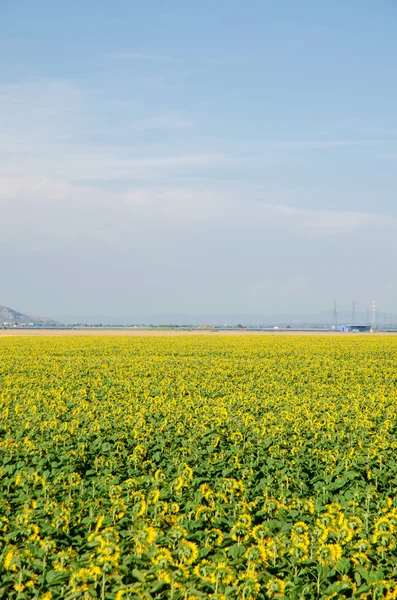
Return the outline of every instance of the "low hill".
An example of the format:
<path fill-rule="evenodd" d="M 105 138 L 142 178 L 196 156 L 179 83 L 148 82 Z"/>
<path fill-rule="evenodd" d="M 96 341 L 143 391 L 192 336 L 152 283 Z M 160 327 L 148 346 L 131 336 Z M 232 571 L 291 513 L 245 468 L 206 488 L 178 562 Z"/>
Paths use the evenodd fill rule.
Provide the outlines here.
<path fill-rule="evenodd" d="M 11 325 L 18 324 L 28 325 L 31 324 L 45 326 L 53 326 L 61 324 L 56 321 L 42 317 L 30 316 L 19 312 L 7 307 L 0 306 L 0 324 L 6 323 Z"/>

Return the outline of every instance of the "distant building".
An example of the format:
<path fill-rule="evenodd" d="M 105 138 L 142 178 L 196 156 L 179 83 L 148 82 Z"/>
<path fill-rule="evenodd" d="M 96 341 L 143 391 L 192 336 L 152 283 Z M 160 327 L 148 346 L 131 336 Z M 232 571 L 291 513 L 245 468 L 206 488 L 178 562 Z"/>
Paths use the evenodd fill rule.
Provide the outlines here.
<path fill-rule="evenodd" d="M 338 330 L 342 332 L 370 332 L 371 330 L 371 326 L 369 325 L 342 325 L 338 327 Z"/>

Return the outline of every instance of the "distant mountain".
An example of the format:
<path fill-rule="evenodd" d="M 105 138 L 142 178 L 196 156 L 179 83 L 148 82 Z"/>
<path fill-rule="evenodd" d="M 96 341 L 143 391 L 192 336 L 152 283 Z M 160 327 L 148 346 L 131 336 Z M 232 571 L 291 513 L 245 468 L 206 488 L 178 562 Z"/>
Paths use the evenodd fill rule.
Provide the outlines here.
<path fill-rule="evenodd" d="M 66 324 L 100 324 L 112 326 L 141 325 L 198 325 L 202 324 L 213 325 L 227 325 L 231 326 L 236 324 L 253 325 L 331 325 L 333 321 L 333 314 L 331 310 L 310 314 L 291 314 L 287 313 L 275 315 L 267 315 L 240 313 L 208 314 L 190 315 L 182 313 L 169 313 L 140 316 L 115 317 L 100 315 L 61 315 L 53 318 Z M 338 323 L 344 323 L 349 324 L 351 320 L 351 311 L 338 311 Z M 363 313 L 357 313 L 356 323 L 366 323 L 367 315 Z M 383 322 L 383 318 L 378 322 Z"/>
<path fill-rule="evenodd" d="M 25 325 L 32 324 L 44 326 L 59 325 L 60 323 L 56 321 L 49 319 L 41 317 L 35 317 L 24 314 L 7 307 L 0 306 L 0 324 L 4 323 L 8 323 L 12 325 L 17 324 L 21 324 Z"/>

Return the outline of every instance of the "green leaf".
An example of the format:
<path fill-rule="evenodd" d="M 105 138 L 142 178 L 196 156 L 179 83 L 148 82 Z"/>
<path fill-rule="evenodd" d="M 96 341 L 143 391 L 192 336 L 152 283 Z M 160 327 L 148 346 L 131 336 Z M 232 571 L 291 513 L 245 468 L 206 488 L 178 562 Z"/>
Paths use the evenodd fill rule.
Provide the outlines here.
<path fill-rule="evenodd" d="M 144 583 L 146 581 L 144 576 L 142 573 L 142 572 L 137 569 L 133 569 L 132 571 L 132 575 L 141 582 Z"/>

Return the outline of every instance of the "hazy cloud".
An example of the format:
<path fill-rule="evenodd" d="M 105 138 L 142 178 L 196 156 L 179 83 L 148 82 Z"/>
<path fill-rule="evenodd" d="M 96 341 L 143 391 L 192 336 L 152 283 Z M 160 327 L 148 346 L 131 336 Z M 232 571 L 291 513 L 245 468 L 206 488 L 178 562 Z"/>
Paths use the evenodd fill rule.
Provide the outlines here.
<path fill-rule="evenodd" d="M 185 61 L 183 59 L 171 57 L 166 55 L 161 55 L 142 52 L 119 51 L 117 52 L 113 52 L 106 54 L 107 58 L 118 60 L 144 61 L 164 63 L 180 63 Z"/>
<path fill-rule="evenodd" d="M 300 150 L 316 150 L 338 148 L 345 148 L 357 146 L 361 146 L 369 144 L 371 140 L 354 140 L 346 139 L 344 140 L 322 139 L 316 140 L 276 140 L 268 141 L 263 143 L 263 148 L 277 149 Z"/>
<path fill-rule="evenodd" d="M 303 232 L 317 237 L 342 233 L 348 233 L 361 228 L 378 229 L 382 229 L 397 228 L 397 219 L 391 217 L 386 215 L 349 211 L 312 210 L 300 209 L 290 206 L 280 205 L 264 204 L 264 210 L 269 214 L 280 218 L 288 222 L 293 222 Z"/>
<path fill-rule="evenodd" d="M 267 311 L 286 310 L 290 301 L 316 289 L 316 305 L 327 302 L 336 281 L 351 294 L 345 257 L 368 248 L 368 238 L 379 247 L 359 270 L 363 278 L 356 293 L 367 294 L 376 279 L 383 249 L 396 246 L 397 220 L 379 210 L 374 213 L 363 210 L 332 208 L 321 185 L 308 180 L 317 197 L 318 209 L 308 208 L 308 184 L 300 177 L 313 171 L 313 162 L 328 149 L 336 155 L 349 148 L 369 146 L 369 142 L 338 138 L 238 141 L 213 135 L 209 125 L 204 126 L 194 109 L 179 111 L 177 105 L 160 110 L 161 103 L 146 103 L 137 89 L 124 95 L 109 88 L 88 88 L 74 81 L 42 79 L 0 86 L 0 252 L 7 257 L 2 273 L 4 288 L 9 291 L 0 303 L 23 308 L 17 300 L 28 288 L 32 305 L 24 310 L 40 314 L 63 312 L 111 312 L 176 311 L 199 312 L 258 311 L 268 301 Z M 166 62 L 172 58 L 132 54 L 131 59 Z M 340 262 L 337 277 L 331 276 L 335 252 Z M 372 267 L 376 277 L 367 282 L 366 270 Z M 393 288 L 383 294 L 392 298 Z M 284 174 L 293 165 L 288 179 Z"/>

